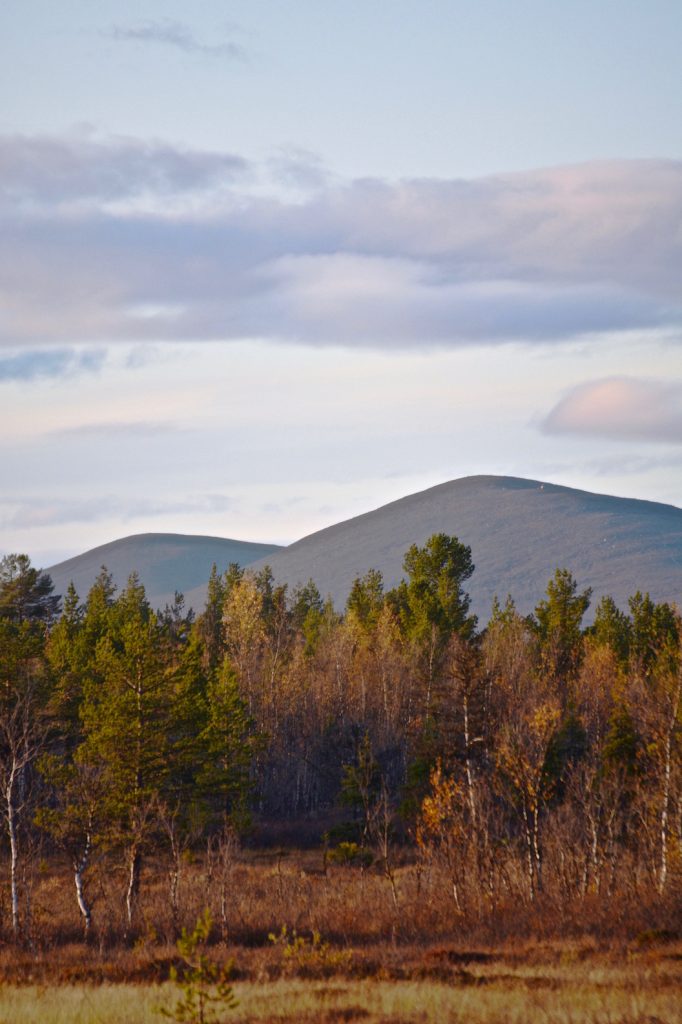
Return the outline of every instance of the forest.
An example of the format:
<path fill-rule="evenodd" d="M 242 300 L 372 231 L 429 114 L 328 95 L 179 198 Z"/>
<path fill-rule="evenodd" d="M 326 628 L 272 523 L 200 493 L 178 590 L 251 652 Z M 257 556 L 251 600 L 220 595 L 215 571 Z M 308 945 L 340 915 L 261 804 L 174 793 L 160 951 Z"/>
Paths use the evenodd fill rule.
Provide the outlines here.
<path fill-rule="evenodd" d="M 492 942 L 517 936 L 678 937 L 682 886 L 682 623 L 676 608 L 636 592 L 625 611 L 603 597 L 585 626 L 591 596 L 566 569 L 557 569 L 531 616 L 520 615 L 511 596 L 501 595 L 484 627 L 470 614 L 466 585 L 474 570 L 471 551 L 455 537 L 439 534 L 405 552 L 403 582 L 389 591 L 373 569 L 355 580 L 343 613 L 324 600 L 313 581 L 289 591 L 267 569 L 255 575 L 235 565 L 211 575 L 206 606 L 198 617 L 186 612 L 181 594 L 164 610 L 153 611 L 135 574 L 119 593 L 105 568 L 82 601 L 72 586 L 61 598 L 25 555 L 10 555 L 0 562 L 0 795 L 3 818 L 0 933 L 4 946 L 35 950 L 86 942 L 103 951 L 173 944 L 204 912 L 215 939 L 332 965 L 348 948 L 377 941 L 410 944 L 462 936 Z"/>

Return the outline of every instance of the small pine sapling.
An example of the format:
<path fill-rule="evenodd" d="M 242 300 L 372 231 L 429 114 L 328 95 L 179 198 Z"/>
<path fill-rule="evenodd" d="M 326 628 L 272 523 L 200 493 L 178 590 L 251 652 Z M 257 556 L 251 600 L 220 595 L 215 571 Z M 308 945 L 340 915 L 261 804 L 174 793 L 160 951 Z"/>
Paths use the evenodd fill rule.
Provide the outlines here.
<path fill-rule="evenodd" d="M 185 929 L 175 945 L 186 964 L 179 970 L 173 967 L 171 971 L 171 979 L 181 987 L 183 994 L 172 1010 L 160 1009 L 162 1015 L 179 1024 L 221 1024 L 224 1013 L 235 1008 L 238 1004 L 228 980 L 229 970 L 210 959 L 203 950 L 208 940 L 212 925 L 211 915 L 207 907 L 199 918 L 194 929 L 189 935 Z"/>

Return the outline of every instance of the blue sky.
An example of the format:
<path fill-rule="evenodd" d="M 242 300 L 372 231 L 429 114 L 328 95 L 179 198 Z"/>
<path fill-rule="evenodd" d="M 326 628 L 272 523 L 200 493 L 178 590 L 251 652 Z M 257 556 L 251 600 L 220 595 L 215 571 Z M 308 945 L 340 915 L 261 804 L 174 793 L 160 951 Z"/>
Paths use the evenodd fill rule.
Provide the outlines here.
<path fill-rule="evenodd" d="M 0 399 L 3 427 L 0 443 L 0 551 L 25 550 L 41 565 L 126 534 L 160 530 L 284 541 L 434 483 L 471 473 L 505 473 L 682 505 L 682 85 L 679 68 L 682 8 L 678 2 L 378 2 L 88 3 L 27 1 L 0 9 Z"/>

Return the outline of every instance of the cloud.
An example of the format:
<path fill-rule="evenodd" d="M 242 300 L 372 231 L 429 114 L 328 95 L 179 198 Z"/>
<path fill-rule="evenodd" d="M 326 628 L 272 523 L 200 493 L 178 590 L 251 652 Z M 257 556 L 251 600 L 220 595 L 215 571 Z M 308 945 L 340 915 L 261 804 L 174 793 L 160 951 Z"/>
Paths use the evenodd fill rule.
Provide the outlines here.
<path fill-rule="evenodd" d="M 100 349 L 81 351 L 54 349 L 46 349 L 30 350 L 7 356 L 0 355 L 0 381 L 30 381 L 41 378 L 59 378 L 86 372 L 94 373 L 100 370 L 106 359 L 106 352 Z"/>
<path fill-rule="evenodd" d="M 206 44 L 198 41 L 187 25 L 169 18 L 157 21 L 147 21 L 128 26 L 115 25 L 106 33 L 109 37 L 119 41 L 158 44 L 177 49 L 185 53 L 216 57 L 225 57 L 232 60 L 244 60 L 248 54 L 242 46 L 230 40 L 212 44 Z"/>
<path fill-rule="evenodd" d="M 131 501 L 114 494 L 104 494 L 93 498 L 31 497 L 4 497 L 0 509 L 0 527 L 41 528 L 70 523 L 88 523 L 113 519 L 119 519 L 125 522 L 154 516 L 221 513 L 229 511 L 234 507 L 234 500 L 227 495 L 207 493 L 185 500 L 135 500 Z"/>
<path fill-rule="evenodd" d="M 17 209 L 17 204 L 37 208 L 49 216 L 69 216 L 62 208 L 64 204 L 96 201 L 101 204 L 147 195 L 166 198 L 227 185 L 249 175 L 249 162 L 233 154 L 193 151 L 157 142 L 142 142 L 136 139 L 120 138 L 105 141 L 81 136 L 60 137 L 0 136 L 0 199 L 6 216 Z"/>
<path fill-rule="evenodd" d="M 551 411 L 541 425 L 544 432 L 554 434 L 571 434 L 606 437 L 611 439 L 682 444 L 682 381 L 661 381 L 615 376 L 586 383 L 572 389 Z"/>
<path fill-rule="evenodd" d="M 291 339 L 312 343 L 322 340 L 337 344 L 412 347 L 417 343 L 439 345 L 493 342 L 515 339 L 547 341 L 565 337 L 585 331 L 624 329 L 662 323 L 663 319 L 647 300 L 604 285 L 601 289 L 590 284 L 559 284 L 497 278 L 452 280 L 439 268 L 419 260 L 349 254 L 330 255 L 285 257 L 262 268 L 262 276 L 269 286 L 270 301 L 245 309 L 249 332 L 270 336 L 278 329 L 289 330 Z"/>
<path fill-rule="evenodd" d="M 320 156 L 304 148 L 292 146 L 285 146 L 280 148 L 267 162 L 268 169 L 274 181 L 289 188 L 310 191 L 319 190 L 330 182 L 331 176 Z"/>
<path fill-rule="evenodd" d="M 6 202 L 1 225 L 4 243 L 0 256 L 0 342 L 30 344 L 123 339 L 131 341 L 262 339 L 390 349 L 521 341 L 545 343 L 603 332 L 647 328 L 677 329 L 682 323 L 682 234 L 682 161 L 630 161 L 590 164 L 472 180 L 357 181 L 345 184 L 327 180 L 300 154 L 278 168 L 281 176 L 310 190 L 291 199 L 249 191 L 250 164 L 239 157 L 116 140 L 111 142 L 7 139 L 0 141 L 0 190 L 30 195 L 31 203 Z M 115 200 L 136 199 L 129 207 Z"/>
<path fill-rule="evenodd" d="M 84 438 L 91 439 L 114 438 L 131 438 L 135 439 L 159 435 L 165 435 L 178 432 L 177 425 L 167 422 L 145 421 L 138 422 L 112 422 L 90 423 L 49 431 L 50 436 L 61 438 Z"/>

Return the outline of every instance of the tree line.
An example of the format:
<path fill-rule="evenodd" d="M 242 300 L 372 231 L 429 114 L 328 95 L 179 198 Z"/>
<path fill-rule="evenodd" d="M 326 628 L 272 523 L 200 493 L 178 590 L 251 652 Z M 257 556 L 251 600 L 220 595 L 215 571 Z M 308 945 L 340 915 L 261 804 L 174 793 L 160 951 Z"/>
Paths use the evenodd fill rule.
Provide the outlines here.
<path fill-rule="evenodd" d="M 396 906 L 400 897 L 394 863 L 397 842 L 440 878 L 454 915 L 483 914 L 502 900 L 537 901 L 549 887 L 560 898 L 612 897 L 621 887 L 642 886 L 661 898 L 680 884 L 682 842 L 681 625 L 677 609 L 637 592 L 622 611 L 609 596 L 598 602 L 590 627 L 583 625 L 591 597 L 564 568 L 556 571 L 532 616 L 520 615 L 511 597 L 494 603 L 488 625 L 479 629 L 465 587 L 474 570 L 470 549 L 454 537 L 438 534 L 405 553 L 403 582 L 388 591 L 376 569 L 354 580 L 343 614 L 322 598 L 313 580 L 292 590 L 276 584 L 269 569 L 254 574 L 235 565 L 211 573 L 205 609 L 198 617 L 186 611 L 181 594 L 163 610 L 153 611 L 136 574 L 119 593 L 104 568 L 82 603 L 71 585 L 61 601 L 48 578 L 20 554 L 0 561 L 0 776 L 8 902 L 3 929 L 18 939 L 30 928 L 30 864 L 47 850 L 68 858 L 85 935 L 93 927 L 88 875 L 96 857 L 125 867 L 124 916 L 133 935 L 145 858 L 163 858 L 168 867 L 169 905 L 178 921 L 180 876 L 189 850 L 225 849 L 252 821 L 307 820 L 325 827 L 330 858 L 353 865 L 369 854 L 386 874 Z"/>

